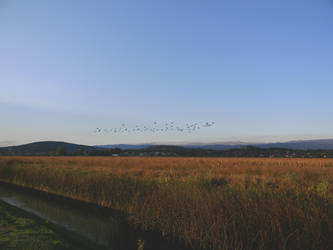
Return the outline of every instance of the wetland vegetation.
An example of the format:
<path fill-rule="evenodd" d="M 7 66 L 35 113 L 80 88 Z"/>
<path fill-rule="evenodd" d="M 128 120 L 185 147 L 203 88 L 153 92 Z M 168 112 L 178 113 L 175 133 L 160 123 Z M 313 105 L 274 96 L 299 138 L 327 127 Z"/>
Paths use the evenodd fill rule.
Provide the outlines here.
<path fill-rule="evenodd" d="M 333 160 L 329 159 L 208 158 L 188 158 L 98 157 L 0 157 L 0 177 L 1 181 L 35 189 L 95 204 L 120 211 L 126 215 L 128 221 L 133 227 L 141 230 L 158 232 L 171 242 L 182 244 L 191 249 L 333 249 Z"/>

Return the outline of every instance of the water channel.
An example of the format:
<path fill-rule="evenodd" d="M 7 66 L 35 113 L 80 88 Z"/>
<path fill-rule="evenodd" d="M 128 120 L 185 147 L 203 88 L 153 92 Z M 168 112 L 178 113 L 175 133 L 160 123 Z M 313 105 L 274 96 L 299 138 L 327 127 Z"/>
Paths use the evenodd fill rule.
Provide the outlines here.
<path fill-rule="evenodd" d="M 31 213 L 60 226 L 64 227 L 70 231 L 73 231 L 92 241 L 97 245 L 103 246 L 107 249 L 120 250 L 138 249 L 137 245 L 139 240 L 146 241 L 140 233 L 133 230 L 127 225 L 124 219 L 119 219 L 107 212 L 109 210 L 96 207 L 89 205 L 68 199 L 60 199 L 48 194 L 18 187 L 11 185 L 0 183 L 0 200 Z M 177 249 L 162 241 L 158 246 L 151 245 L 146 247 L 146 243 L 144 249 L 152 249 L 158 247 L 154 249 Z"/>

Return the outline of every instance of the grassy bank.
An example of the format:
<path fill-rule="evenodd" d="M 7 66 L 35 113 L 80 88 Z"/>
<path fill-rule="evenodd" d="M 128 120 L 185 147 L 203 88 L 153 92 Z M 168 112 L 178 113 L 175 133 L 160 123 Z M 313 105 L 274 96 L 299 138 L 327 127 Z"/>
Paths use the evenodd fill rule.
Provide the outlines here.
<path fill-rule="evenodd" d="M 273 159 L 249 159 L 225 158 L 221 159 L 189 158 L 138 158 L 66 157 L 1 157 L 0 162 L 0 180 L 70 197 L 76 199 L 92 202 L 127 213 L 132 224 L 144 230 L 156 230 L 173 240 L 180 240 L 190 247 L 204 249 L 333 249 L 333 198 L 332 194 L 333 174 L 333 160 Z"/>
<path fill-rule="evenodd" d="M 40 218 L 30 214 L 22 210 L 7 204 L 0 200 L 0 249 L 14 249 L 37 250 L 41 249 L 46 250 L 57 249 L 61 250 L 66 249 L 96 249 L 96 246 L 84 239 L 72 233 L 70 233 L 66 230 L 55 225 Z"/>

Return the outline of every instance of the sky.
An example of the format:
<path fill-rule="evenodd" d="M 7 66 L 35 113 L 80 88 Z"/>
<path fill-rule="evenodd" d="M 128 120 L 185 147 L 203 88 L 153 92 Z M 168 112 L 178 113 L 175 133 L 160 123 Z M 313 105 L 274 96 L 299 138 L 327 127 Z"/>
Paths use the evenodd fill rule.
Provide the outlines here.
<path fill-rule="evenodd" d="M 333 138 L 333 97 L 333 0 L 282 0 L 278 1 L 256 0 L 212 0 L 208 1 L 190 0 L 124 0 L 114 1 L 59 0 L 55 1 L 33 0 L 0 0 L 0 146 L 15 145 L 37 141 L 51 140 L 72 142 L 89 145 L 160 142 L 164 143 L 242 141 L 284 141 L 298 139 Z M 160 124 L 173 121 L 179 124 L 215 121 L 214 126 L 191 133 L 177 133 L 173 131 L 162 133 L 134 133 L 130 134 L 94 133 L 95 128 L 113 128 L 125 123 L 127 127 L 150 126 L 155 121 Z"/>

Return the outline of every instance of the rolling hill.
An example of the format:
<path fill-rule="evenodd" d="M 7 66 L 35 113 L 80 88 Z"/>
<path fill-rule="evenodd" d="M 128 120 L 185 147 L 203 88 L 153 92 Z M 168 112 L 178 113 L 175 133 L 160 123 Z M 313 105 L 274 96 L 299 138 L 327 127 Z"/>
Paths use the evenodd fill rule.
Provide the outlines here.
<path fill-rule="evenodd" d="M 189 150 L 216 150 L 221 151 L 241 149 L 249 147 L 254 147 L 260 149 L 270 149 L 274 148 L 294 150 L 333 150 L 333 139 L 325 139 L 321 140 L 306 140 L 283 142 L 258 144 L 254 143 L 233 142 L 208 144 L 201 143 L 195 144 L 171 145 L 161 145 L 153 143 L 151 144 L 119 144 L 96 146 L 91 146 L 55 141 L 45 141 L 26 144 L 18 146 L 0 147 L 0 155 L 48 155 L 57 151 L 60 147 L 63 148 L 64 152 L 71 155 L 74 154 L 80 150 L 84 152 L 85 155 L 93 155 L 94 152 L 97 155 L 103 152 L 110 153 L 109 151 L 116 148 L 120 148 L 122 150 L 130 150 L 135 151 L 146 150 L 147 152 L 154 151 L 165 151 L 186 152 Z"/>
<path fill-rule="evenodd" d="M 52 152 L 56 152 L 61 146 L 63 148 L 66 153 L 72 154 L 77 151 L 81 149 L 88 152 L 91 151 L 98 149 L 98 148 L 90 146 L 76 144 L 63 142 L 51 141 L 43 141 L 41 142 L 37 142 L 16 146 L 4 147 L 0 147 L 0 155 L 48 155 Z"/>

